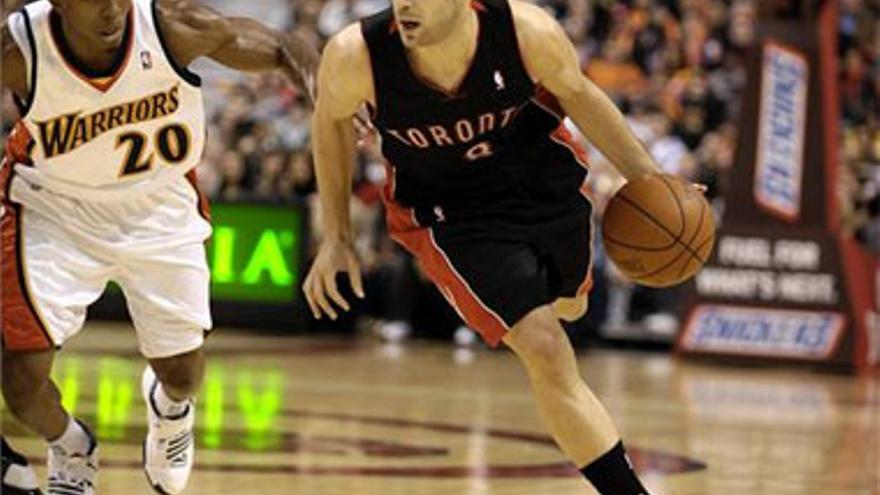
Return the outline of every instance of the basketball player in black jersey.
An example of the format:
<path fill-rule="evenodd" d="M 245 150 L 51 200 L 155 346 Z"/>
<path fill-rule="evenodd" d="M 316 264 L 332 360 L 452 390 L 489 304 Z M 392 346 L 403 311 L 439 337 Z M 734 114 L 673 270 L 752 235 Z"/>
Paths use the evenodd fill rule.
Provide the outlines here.
<path fill-rule="evenodd" d="M 349 119 L 365 103 L 381 136 L 389 173 L 385 197 L 391 235 L 417 257 L 423 269 L 470 326 L 479 331 L 490 345 L 507 344 L 519 357 L 527 369 L 540 410 L 558 444 L 602 495 L 644 495 L 648 493 L 632 470 L 611 417 L 579 376 L 574 353 L 558 319 L 574 320 L 586 312 L 590 270 L 591 206 L 580 193 L 587 172 L 582 151 L 570 142 L 562 122 L 567 115 L 628 179 L 659 172 L 656 165 L 628 128 L 624 119 L 609 99 L 582 74 L 574 47 L 555 20 L 539 8 L 519 0 L 393 0 L 393 8 L 343 30 L 326 46 L 320 68 L 313 140 L 326 236 L 303 288 L 314 315 L 336 318 L 338 309 L 350 309 L 337 287 L 336 275 L 346 271 L 357 297 L 363 297 L 360 267 L 352 246 L 349 200 L 355 141 Z"/>

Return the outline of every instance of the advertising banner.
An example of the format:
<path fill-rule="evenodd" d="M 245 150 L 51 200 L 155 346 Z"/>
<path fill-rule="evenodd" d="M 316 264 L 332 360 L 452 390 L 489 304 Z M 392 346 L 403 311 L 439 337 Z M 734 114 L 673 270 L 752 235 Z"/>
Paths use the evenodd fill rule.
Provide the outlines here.
<path fill-rule="evenodd" d="M 836 49 L 836 2 L 826 2 L 818 20 L 760 23 L 759 42 L 749 55 L 749 79 L 744 97 L 736 159 L 725 194 L 725 207 L 713 256 L 692 285 L 682 330 L 677 340 L 677 350 L 682 354 L 740 357 L 745 359 L 821 363 L 848 369 L 870 369 L 878 364 L 877 285 L 878 261 L 840 231 L 837 179 L 840 147 Z"/>

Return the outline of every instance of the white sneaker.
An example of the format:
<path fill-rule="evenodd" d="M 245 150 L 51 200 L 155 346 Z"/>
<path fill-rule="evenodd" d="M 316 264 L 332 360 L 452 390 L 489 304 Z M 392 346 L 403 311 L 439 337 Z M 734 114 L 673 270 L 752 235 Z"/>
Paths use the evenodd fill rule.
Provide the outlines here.
<path fill-rule="evenodd" d="M 14 450 L 9 446 L 4 438 L 0 438 L 2 441 L 2 448 L 0 448 L 0 465 L 2 465 L 2 484 L 0 484 L 0 494 L 7 495 L 42 495 L 37 479 L 36 475 L 29 465 L 26 458 Z"/>
<path fill-rule="evenodd" d="M 153 398 L 159 383 L 151 367 L 147 366 L 142 377 L 142 392 L 147 405 L 148 432 L 144 443 L 143 454 L 144 471 L 151 486 L 159 493 L 165 495 L 176 495 L 183 491 L 186 486 L 192 469 L 195 450 L 193 430 L 195 407 L 191 400 L 183 414 L 177 417 L 166 418 L 160 414 Z"/>
<path fill-rule="evenodd" d="M 95 495 L 95 482 L 98 470 L 98 448 L 96 440 L 83 425 L 83 429 L 89 437 L 91 446 L 86 454 L 70 454 L 60 447 L 50 447 L 48 453 L 48 480 L 47 491 L 48 495 Z"/>

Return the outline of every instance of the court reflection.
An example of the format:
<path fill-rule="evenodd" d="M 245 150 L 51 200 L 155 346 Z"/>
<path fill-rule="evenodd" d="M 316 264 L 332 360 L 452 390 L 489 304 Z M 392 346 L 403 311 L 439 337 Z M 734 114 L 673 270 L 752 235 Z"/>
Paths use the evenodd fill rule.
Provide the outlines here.
<path fill-rule="evenodd" d="M 691 368 L 678 382 L 689 425 L 689 451 L 706 460 L 713 472 L 707 487 L 708 493 L 719 493 L 734 489 L 757 495 L 784 493 L 806 493 L 823 486 L 827 494 L 859 494 L 872 484 L 871 473 L 876 471 L 876 425 L 872 419 L 873 389 L 871 380 L 821 374 L 813 381 L 801 374 L 777 371 L 714 368 L 704 369 Z M 793 462 L 802 468 L 795 470 L 783 468 Z"/>
<path fill-rule="evenodd" d="M 552 439 L 544 433 L 492 427 L 492 395 L 484 392 L 470 395 L 470 400 L 458 403 L 456 413 L 447 415 L 422 401 L 439 399 L 426 394 L 419 400 L 386 401 L 381 411 L 359 413 L 357 392 L 380 399 L 385 394 L 398 394 L 407 389 L 354 386 L 357 380 L 339 384 L 337 390 L 287 369 L 284 359 L 270 365 L 257 355 L 212 359 L 198 400 L 196 435 L 200 451 L 199 471 L 351 476 L 404 477 L 472 480 L 471 491 L 483 490 L 487 479 L 579 478 L 578 472 L 561 454 Z M 125 454 L 102 463 L 107 468 L 136 469 L 140 463 L 138 453 L 145 434 L 144 405 L 138 385 L 143 362 L 135 358 L 103 357 L 73 353 L 59 357 L 53 373 L 67 410 L 93 427 L 104 449 L 115 448 Z M 703 463 L 676 454 L 632 446 L 631 453 L 637 470 L 666 475 L 704 470 Z M 3 417 L 4 435 L 37 441 L 6 413 Z M 364 375 L 353 369 L 347 370 L 362 378 L 371 374 L 364 367 Z M 343 409 L 330 406 L 345 401 Z M 236 453 L 235 462 L 228 462 L 232 453 Z M 376 364 L 387 362 L 383 356 Z"/>
<path fill-rule="evenodd" d="M 267 367 L 228 366 L 221 363 L 209 365 L 202 391 L 198 398 L 198 440 L 202 448 L 258 451 L 281 450 L 284 446 L 284 434 L 279 429 L 281 413 L 284 407 L 286 376 L 281 370 Z M 72 355 L 58 359 L 53 376 L 62 394 L 64 407 L 72 414 L 85 420 L 93 427 L 97 436 L 105 443 L 123 443 L 140 444 L 145 430 L 144 405 L 138 382 L 143 363 L 120 358 L 104 357 L 96 359 Z M 3 431 L 14 436 L 23 433 L 20 426 L 8 416 L 4 406 Z"/>

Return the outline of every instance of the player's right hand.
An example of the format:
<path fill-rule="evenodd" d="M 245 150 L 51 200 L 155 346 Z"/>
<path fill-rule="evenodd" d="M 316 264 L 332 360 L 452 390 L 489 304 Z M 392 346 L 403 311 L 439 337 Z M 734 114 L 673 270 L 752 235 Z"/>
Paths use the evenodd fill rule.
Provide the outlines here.
<path fill-rule="evenodd" d="M 337 276 L 341 271 L 347 273 L 352 288 L 356 296 L 361 299 L 365 297 L 362 280 L 360 263 L 354 248 L 350 243 L 325 240 L 321 245 L 315 260 L 303 285 L 303 290 L 310 309 L 315 319 L 319 319 L 324 315 L 328 315 L 333 321 L 339 317 L 334 304 L 345 311 L 350 309 L 349 302 L 340 294 L 336 280 Z"/>

